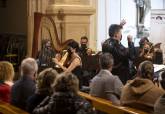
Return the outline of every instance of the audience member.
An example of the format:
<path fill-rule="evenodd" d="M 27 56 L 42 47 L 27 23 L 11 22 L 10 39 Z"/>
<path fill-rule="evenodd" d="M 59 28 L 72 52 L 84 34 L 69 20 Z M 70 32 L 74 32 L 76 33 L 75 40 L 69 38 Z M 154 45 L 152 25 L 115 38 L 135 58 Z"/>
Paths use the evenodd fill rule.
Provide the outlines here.
<path fill-rule="evenodd" d="M 119 78 L 111 73 L 112 68 L 113 64 L 113 58 L 111 54 L 107 53 L 103 53 L 100 57 L 100 65 L 101 69 L 99 73 L 92 79 L 90 86 L 90 94 L 93 96 L 101 97 L 102 98 L 112 101 L 112 103 L 116 104 L 120 104 L 120 100 L 119 99 L 121 94 L 121 90 L 123 86 L 123 85 Z"/>
<path fill-rule="evenodd" d="M 132 107 L 143 110 L 144 111 L 148 112 L 152 112 L 153 110 L 154 105 L 156 101 L 160 96 L 164 94 L 164 91 L 155 85 L 154 84 L 152 81 L 154 73 L 154 69 L 153 64 L 149 61 L 144 61 L 139 65 L 138 74 L 137 72 L 137 77 L 135 79 L 128 81 L 128 82 L 124 87 L 122 90 L 121 100 L 121 104 L 124 105 Z"/>
<path fill-rule="evenodd" d="M 78 79 L 73 74 L 69 73 L 63 73 L 56 79 L 54 87 L 55 91 L 53 95 L 49 98 L 44 99 L 44 101 L 34 109 L 33 113 L 36 114 L 47 114 L 45 113 L 54 114 L 93 114 L 92 108 L 90 104 L 85 100 L 81 98 L 78 94 L 78 86 L 79 88 Z"/>
<path fill-rule="evenodd" d="M 37 73 L 38 69 L 38 66 L 35 60 L 36 59 L 31 58 L 27 58 L 23 60 L 21 64 L 21 78 L 17 81 L 16 81 L 12 87 L 11 92 L 11 104 L 25 110 L 26 106 L 27 99 L 32 95 L 34 94 L 36 88 L 35 83 L 35 77 Z"/>
<path fill-rule="evenodd" d="M 3 102 L 7 102 L 9 103 L 10 101 L 11 87 L 13 84 L 14 70 L 13 65 L 10 63 L 6 61 L 1 61 L 0 64 L 0 100 L 5 101 Z"/>
<path fill-rule="evenodd" d="M 154 113 L 157 114 L 165 114 L 165 94 L 163 94 L 156 102 L 154 106 Z M 161 86 L 165 91 L 165 71 L 163 71 L 163 73 L 161 75 L 161 79 L 160 82 Z"/>
<path fill-rule="evenodd" d="M 109 36 L 110 38 L 105 41 L 102 45 L 102 52 L 104 53 L 106 52 L 111 53 L 114 58 L 114 68 L 113 66 L 112 72 L 114 75 L 118 75 L 120 79 L 125 85 L 126 81 L 130 79 L 131 78 L 129 68 L 129 59 L 134 59 L 135 56 L 131 54 L 135 53 L 133 52 L 135 51 L 134 46 L 132 42 L 132 40 L 128 40 L 129 51 L 121 44 L 122 34 L 121 29 L 122 31 L 122 27 L 125 23 L 125 21 L 123 21 L 120 25 L 116 24 L 112 24 L 109 29 Z"/>
<path fill-rule="evenodd" d="M 84 37 L 81 37 L 80 44 L 80 55 L 82 56 L 86 56 L 87 55 L 87 51 L 88 45 L 87 47 L 88 43 L 88 38 L 86 36 L 82 36 Z"/>
<path fill-rule="evenodd" d="M 46 69 L 41 72 L 40 73 L 36 80 L 36 86 L 37 86 L 35 94 L 34 94 L 30 97 L 29 98 L 27 102 L 27 111 L 30 113 L 32 113 L 33 109 L 42 102 L 42 100 L 48 96 L 51 96 L 49 95 L 53 94 L 53 90 L 52 85 L 53 84 L 55 79 L 57 78 L 58 74 L 59 73 L 55 72 L 57 71 L 51 68 L 48 68 Z"/>
<path fill-rule="evenodd" d="M 63 69 L 64 72 L 71 72 L 78 77 L 78 78 L 80 82 L 80 87 L 81 87 L 83 82 L 81 81 L 83 81 L 82 76 L 82 62 L 80 56 L 78 54 L 79 46 L 77 42 L 75 41 L 73 41 L 69 43 L 68 46 L 68 51 L 67 49 L 68 56 L 64 65 L 63 65 L 55 58 L 53 58 L 53 60 L 59 67 Z"/>

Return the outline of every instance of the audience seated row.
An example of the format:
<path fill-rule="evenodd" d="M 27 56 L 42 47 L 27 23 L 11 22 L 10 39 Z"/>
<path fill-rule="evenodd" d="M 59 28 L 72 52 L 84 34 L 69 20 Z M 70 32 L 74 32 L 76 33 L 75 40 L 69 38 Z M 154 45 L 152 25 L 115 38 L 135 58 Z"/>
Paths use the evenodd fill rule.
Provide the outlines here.
<path fill-rule="evenodd" d="M 15 106 L 27 111 L 32 114 L 43 114 L 47 113 L 54 114 L 52 113 L 64 114 L 68 113 L 75 114 L 93 114 L 94 112 L 92 107 L 90 103 L 78 95 L 79 85 L 79 81 L 76 76 L 71 73 L 63 73 L 59 74 L 52 68 L 48 68 L 44 70 L 37 76 L 38 67 L 35 59 L 31 58 L 27 58 L 22 61 L 21 66 L 21 78 L 12 85 L 12 80 L 14 76 L 14 70 L 12 64 L 4 61 L 0 62 L 0 92 L 5 94 L 0 94 L 0 100 L 10 103 Z M 100 72 L 91 80 L 90 89 L 90 95 L 100 97 L 111 101 L 115 105 L 122 105 L 131 107 L 143 110 L 150 113 L 154 111 L 155 108 L 155 114 L 163 114 L 165 104 L 164 103 L 164 98 L 165 94 L 164 90 L 157 86 L 152 82 L 154 73 L 153 65 L 150 61 L 146 61 L 142 62 L 139 66 L 138 72 L 134 80 L 129 80 L 124 86 L 120 79 L 116 76 L 111 73 L 113 66 L 113 56 L 109 53 L 102 53 L 99 59 L 101 68 Z M 165 81 L 165 71 L 162 74 L 161 84 L 164 89 Z"/>

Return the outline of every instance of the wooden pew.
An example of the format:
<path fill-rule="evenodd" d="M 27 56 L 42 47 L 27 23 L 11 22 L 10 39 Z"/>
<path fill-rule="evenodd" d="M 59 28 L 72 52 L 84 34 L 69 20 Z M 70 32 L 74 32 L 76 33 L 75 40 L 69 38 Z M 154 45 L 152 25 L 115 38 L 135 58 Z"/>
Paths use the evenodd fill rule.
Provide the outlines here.
<path fill-rule="evenodd" d="M 83 92 L 79 92 L 79 95 L 83 97 L 92 103 L 93 107 L 95 107 L 95 109 L 106 113 L 109 114 L 147 114 L 149 113 L 145 112 L 135 109 L 127 107 L 113 105 L 112 102 L 109 101 L 101 98 L 95 97 L 92 96 L 88 94 Z"/>
<path fill-rule="evenodd" d="M 0 101 L 0 114 L 30 114 L 26 112 L 21 109 L 18 108 L 10 104 Z"/>

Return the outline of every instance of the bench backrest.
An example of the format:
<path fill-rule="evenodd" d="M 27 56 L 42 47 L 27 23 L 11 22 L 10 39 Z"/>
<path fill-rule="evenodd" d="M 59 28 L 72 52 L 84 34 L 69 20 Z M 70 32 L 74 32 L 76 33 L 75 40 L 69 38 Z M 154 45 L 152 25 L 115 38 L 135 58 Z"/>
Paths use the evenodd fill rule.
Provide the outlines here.
<path fill-rule="evenodd" d="M 30 114 L 26 112 L 21 109 L 18 108 L 10 104 L 0 101 L 0 114 Z"/>
<path fill-rule="evenodd" d="M 113 105 L 112 102 L 109 101 L 101 98 L 95 97 L 92 96 L 88 94 L 83 92 L 79 92 L 79 95 L 90 101 L 95 108 L 97 110 L 110 114 L 148 114 L 147 112 L 143 112 L 143 111 L 127 107 Z"/>

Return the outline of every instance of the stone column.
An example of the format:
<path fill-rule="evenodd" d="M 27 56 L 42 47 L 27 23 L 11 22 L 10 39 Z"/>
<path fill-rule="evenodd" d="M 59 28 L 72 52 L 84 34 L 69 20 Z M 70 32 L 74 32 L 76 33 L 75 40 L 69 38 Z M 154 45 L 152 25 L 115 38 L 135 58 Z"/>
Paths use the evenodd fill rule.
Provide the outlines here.
<path fill-rule="evenodd" d="M 77 42 L 81 42 L 80 41 L 81 36 L 87 36 L 89 39 L 89 46 L 94 50 L 96 50 L 96 18 L 95 14 L 96 10 L 95 6 L 96 0 L 56 0 L 52 1 L 52 4 L 47 7 L 46 13 L 51 15 L 55 22 L 57 27 L 58 35 L 60 36 L 60 40 L 64 41 L 68 39 L 73 39 L 77 41 Z"/>

